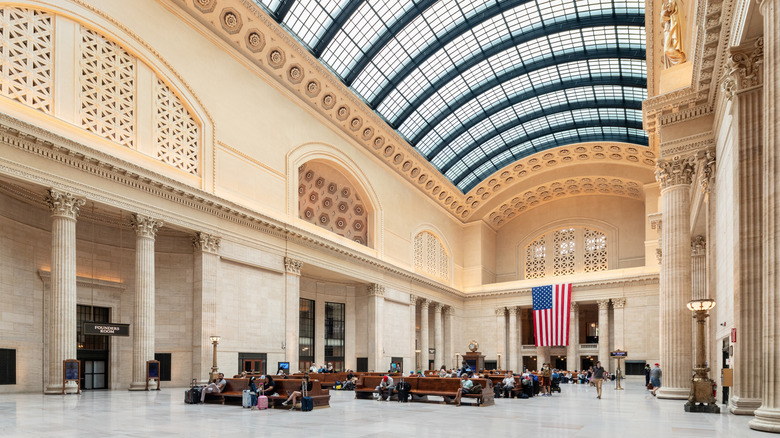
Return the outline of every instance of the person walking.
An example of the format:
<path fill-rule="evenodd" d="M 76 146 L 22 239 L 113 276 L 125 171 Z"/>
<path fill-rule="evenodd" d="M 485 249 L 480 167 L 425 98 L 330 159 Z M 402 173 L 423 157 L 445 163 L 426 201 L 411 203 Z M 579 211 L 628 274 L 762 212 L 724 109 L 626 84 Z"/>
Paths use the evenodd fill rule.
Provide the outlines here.
<path fill-rule="evenodd" d="M 650 383 L 650 373 L 651 369 L 649 364 L 646 364 L 644 369 L 645 375 L 645 386 L 648 387 Z"/>
<path fill-rule="evenodd" d="M 605 371 L 602 366 L 600 361 L 597 361 L 596 365 L 593 369 L 593 382 L 595 385 L 597 392 L 597 398 L 601 400 L 602 390 L 602 386 L 604 378 Z"/>
<path fill-rule="evenodd" d="M 652 386 L 651 394 L 655 397 L 657 391 L 661 386 L 662 371 L 661 371 L 659 363 L 655 363 L 653 368 L 650 372 L 650 383 Z"/>

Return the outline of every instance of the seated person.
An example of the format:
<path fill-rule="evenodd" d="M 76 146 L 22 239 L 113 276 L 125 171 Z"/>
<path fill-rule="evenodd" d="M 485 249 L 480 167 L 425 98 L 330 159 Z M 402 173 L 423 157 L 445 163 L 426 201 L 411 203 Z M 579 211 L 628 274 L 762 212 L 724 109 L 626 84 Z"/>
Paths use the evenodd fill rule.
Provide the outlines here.
<path fill-rule="evenodd" d="M 387 400 L 391 396 L 393 391 L 395 387 L 393 379 L 389 375 L 385 375 L 380 383 L 380 385 L 375 388 L 379 393 L 378 399 Z M 387 396 L 384 394 L 387 393 Z"/>
<path fill-rule="evenodd" d="M 473 387 L 473 382 L 469 379 L 468 374 L 462 374 L 461 385 L 462 386 L 458 389 L 455 400 L 456 407 L 461 405 L 461 397 L 463 393 L 468 394 Z"/>
<path fill-rule="evenodd" d="M 275 384 L 273 380 L 270 375 L 264 375 L 259 378 L 260 383 L 256 391 L 258 395 L 264 395 L 269 396 L 275 394 Z"/>
<path fill-rule="evenodd" d="M 205 398 L 207 393 L 214 393 L 218 394 L 223 391 L 227 383 L 224 378 L 224 374 L 219 372 L 218 377 L 215 381 L 204 387 L 201 393 L 201 403 L 205 403 Z"/>
<path fill-rule="evenodd" d="M 330 373 L 334 373 L 336 372 L 334 368 L 332 363 L 328 363 L 327 368 L 325 371 L 325 372 Z"/>
<path fill-rule="evenodd" d="M 293 410 L 295 408 L 295 404 L 302 398 L 302 391 L 293 391 L 289 396 L 282 404 L 284 406 L 291 404 L 290 410 Z M 311 391 L 312 387 L 312 383 L 309 379 L 309 374 L 305 372 L 302 383 L 306 385 L 306 392 Z"/>
<path fill-rule="evenodd" d="M 318 370 L 317 366 L 314 364 L 312 364 L 309 369 L 309 372 L 316 373 Z"/>
<path fill-rule="evenodd" d="M 444 365 L 443 364 L 438 373 L 438 377 L 448 377 L 449 375 Z"/>
<path fill-rule="evenodd" d="M 247 371 L 243 371 L 239 374 L 234 376 L 233 378 L 247 378 Z"/>
<path fill-rule="evenodd" d="M 507 371 L 505 377 L 502 381 L 500 386 L 503 393 L 503 398 L 511 398 L 512 394 L 512 390 L 514 389 L 515 381 L 514 377 L 511 372 L 512 371 Z"/>
<path fill-rule="evenodd" d="M 277 371 L 277 376 L 285 376 L 285 372 L 283 368 L 279 368 L 278 373 Z"/>
<path fill-rule="evenodd" d="M 463 375 L 461 374 L 467 373 L 466 374 L 471 372 L 471 369 L 467 362 L 465 360 L 463 361 L 462 362 L 462 366 L 457 373 L 457 377 L 461 377 Z"/>

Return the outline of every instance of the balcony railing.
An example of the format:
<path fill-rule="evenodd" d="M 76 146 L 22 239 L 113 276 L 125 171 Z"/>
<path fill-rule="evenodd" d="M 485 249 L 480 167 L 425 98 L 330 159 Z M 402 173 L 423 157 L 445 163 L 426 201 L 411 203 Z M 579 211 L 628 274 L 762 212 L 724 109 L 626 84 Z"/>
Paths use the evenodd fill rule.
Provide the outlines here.
<path fill-rule="evenodd" d="M 598 344 L 580 344 L 579 346 L 580 350 L 597 350 L 598 348 Z"/>

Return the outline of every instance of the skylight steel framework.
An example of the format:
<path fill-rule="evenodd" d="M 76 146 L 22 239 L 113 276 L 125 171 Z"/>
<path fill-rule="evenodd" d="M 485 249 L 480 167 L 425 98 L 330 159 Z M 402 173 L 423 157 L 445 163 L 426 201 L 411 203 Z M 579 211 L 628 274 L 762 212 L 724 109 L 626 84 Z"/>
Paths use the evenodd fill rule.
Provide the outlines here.
<path fill-rule="evenodd" d="M 589 141 L 613 141 L 648 145 L 647 135 L 641 129 L 641 103 L 646 97 L 644 0 L 255 0 L 428 160 L 465 193 L 499 169 L 525 156 L 558 146 Z"/>

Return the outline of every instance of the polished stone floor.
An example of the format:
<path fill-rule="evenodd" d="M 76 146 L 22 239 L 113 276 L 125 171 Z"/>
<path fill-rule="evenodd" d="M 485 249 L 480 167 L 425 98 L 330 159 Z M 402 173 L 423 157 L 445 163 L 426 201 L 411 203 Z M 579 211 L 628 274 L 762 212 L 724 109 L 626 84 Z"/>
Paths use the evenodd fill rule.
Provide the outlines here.
<path fill-rule="evenodd" d="M 766 437 L 773 436 L 748 429 L 749 417 L 720 414 L 693 414 L 683 412 L 683 401 L 657 400 L 643 388 L 644 379 L 628 378 L 626 391 L 616 391 L 606 384 L 602 400 L 595 399 L 595 389 L 585 386 L 563 385 L 562 393 L 526 400 L 498 399 L 495 406 L 482 408 L 425 403 L 403 403 L 353 399 L 353 392 L 332 391 L 331 408 L 304 413 L 285 410 L 252 411 L 235 406 L 183 404 L 184 389 L 164 389 L 159 392 L 99 391 L 86 392 L 82 395 L 46 396 L 35 394 L 5 394 L 0 397 L 0 437 L 81 437 L 85 438 L 182 436 L 187 437 L 364 437 L 400 436 L 431 437 L 453 436 L 474 438 L 523 436 L 538 437 Z"/>

